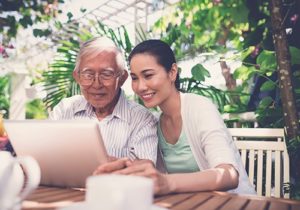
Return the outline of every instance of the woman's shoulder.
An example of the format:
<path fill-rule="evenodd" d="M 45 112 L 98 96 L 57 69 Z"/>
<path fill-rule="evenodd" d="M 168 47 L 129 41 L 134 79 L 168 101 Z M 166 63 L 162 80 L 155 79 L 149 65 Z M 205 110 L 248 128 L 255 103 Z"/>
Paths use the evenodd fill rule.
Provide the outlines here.
<path fill-rule="evenodd" d="M 181 97 L 184 103 L 187 104 L 192 105 L 199 106 L 199 102 L 202 105 L 206 105 L 211 106 L 209 105 L 214 105 L 214 104 L 211 99 L 204 96 L 193 93 L 180 93 L 181 95 Z"/>
<path fill-rule="evenodd" d="M 212 101 L 210 98 L 192 93 L 184 93 L 182 99 L 181 103 L 182 107 L 182 114 L 185 118 L 186 119 L 196 119 L 197 123 L 200 120 L 206 120 L 206 118 L 215 118 L 215 119 L 219 118 L 220 112 L 219 114 L 218 108 Z"/>

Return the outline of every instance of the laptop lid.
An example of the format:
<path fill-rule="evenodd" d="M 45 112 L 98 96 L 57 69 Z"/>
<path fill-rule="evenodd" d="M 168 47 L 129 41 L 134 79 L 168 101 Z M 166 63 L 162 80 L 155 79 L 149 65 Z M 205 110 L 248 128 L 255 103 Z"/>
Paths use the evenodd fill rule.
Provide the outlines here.
<path fill-rule="evenodd" d="M 47 120 L 5 120 L 4 123 L 5 128 L 11 143 L 18 157 L 28 155 L 36 159 L 41 169 L 41 184 L 44 185 L 64 187 L 85 187 L 85 179 L 92 174 L 96 167 L 103 163 L 107 162 L 107 154 L 101 135 L 99 126 L 96 121 L 61 120 L 57 121 Z"/>

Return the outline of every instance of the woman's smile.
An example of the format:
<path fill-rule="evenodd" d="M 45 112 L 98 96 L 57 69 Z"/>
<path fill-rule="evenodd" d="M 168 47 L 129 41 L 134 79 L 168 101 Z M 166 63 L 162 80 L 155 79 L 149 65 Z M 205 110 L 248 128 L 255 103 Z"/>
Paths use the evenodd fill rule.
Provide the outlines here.
<path fill-rule="evenodd" d="M 144 94 L 140 95 L 140 96 L 143 101 L 148 101 L 152 99 L 155 94 L 156 93 L 146 93 L 148 94 Z"/>

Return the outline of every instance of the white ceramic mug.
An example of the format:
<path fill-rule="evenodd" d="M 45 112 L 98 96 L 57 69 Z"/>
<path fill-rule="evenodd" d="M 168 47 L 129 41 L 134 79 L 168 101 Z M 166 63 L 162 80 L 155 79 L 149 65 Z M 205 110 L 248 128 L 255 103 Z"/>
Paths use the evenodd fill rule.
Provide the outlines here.
<path fill-rule="evenodd" d="M 122 210 L 150 210 L 152 205 L 153 199 L 153 182 L 151 179 L 142 177 L 135 176 L 115 175 L 111 174 L 111 175 L 92 176 L 87 179 L 86 186 L 87 190 L 86 195 L 86 203 L 90 209 Z"/>
<path fill-rule="evenodd" d="M 5 151 L 1 151 L 0 154 L 0 210 L 8 210 L 6 209 L 14 210 L 19 210 L 21 207 L 21 202 L 39 185 L 41 174 L 39 166 L 36 160 L 31 157 L 23 156 L 25 157 L 13 157 L 10 153 Z"/>

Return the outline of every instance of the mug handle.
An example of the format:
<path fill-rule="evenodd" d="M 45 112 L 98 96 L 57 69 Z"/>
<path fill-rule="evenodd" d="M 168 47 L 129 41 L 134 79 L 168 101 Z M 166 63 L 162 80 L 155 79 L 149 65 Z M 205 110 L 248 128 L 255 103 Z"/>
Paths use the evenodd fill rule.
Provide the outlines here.
<path fill-rule="evenodd" d="M 29 156 L 24 156 L 26 157 L 21 157 L 17 158 L 17 162 L 21 165 L 25 175 L 26 175 L 26 182 L 24 188 L 19 197 L 22 201 L 23 200 L 39 185 L 41 177 L 41 173 L 40 168 L 36 160 L 33 158 Z"/>

